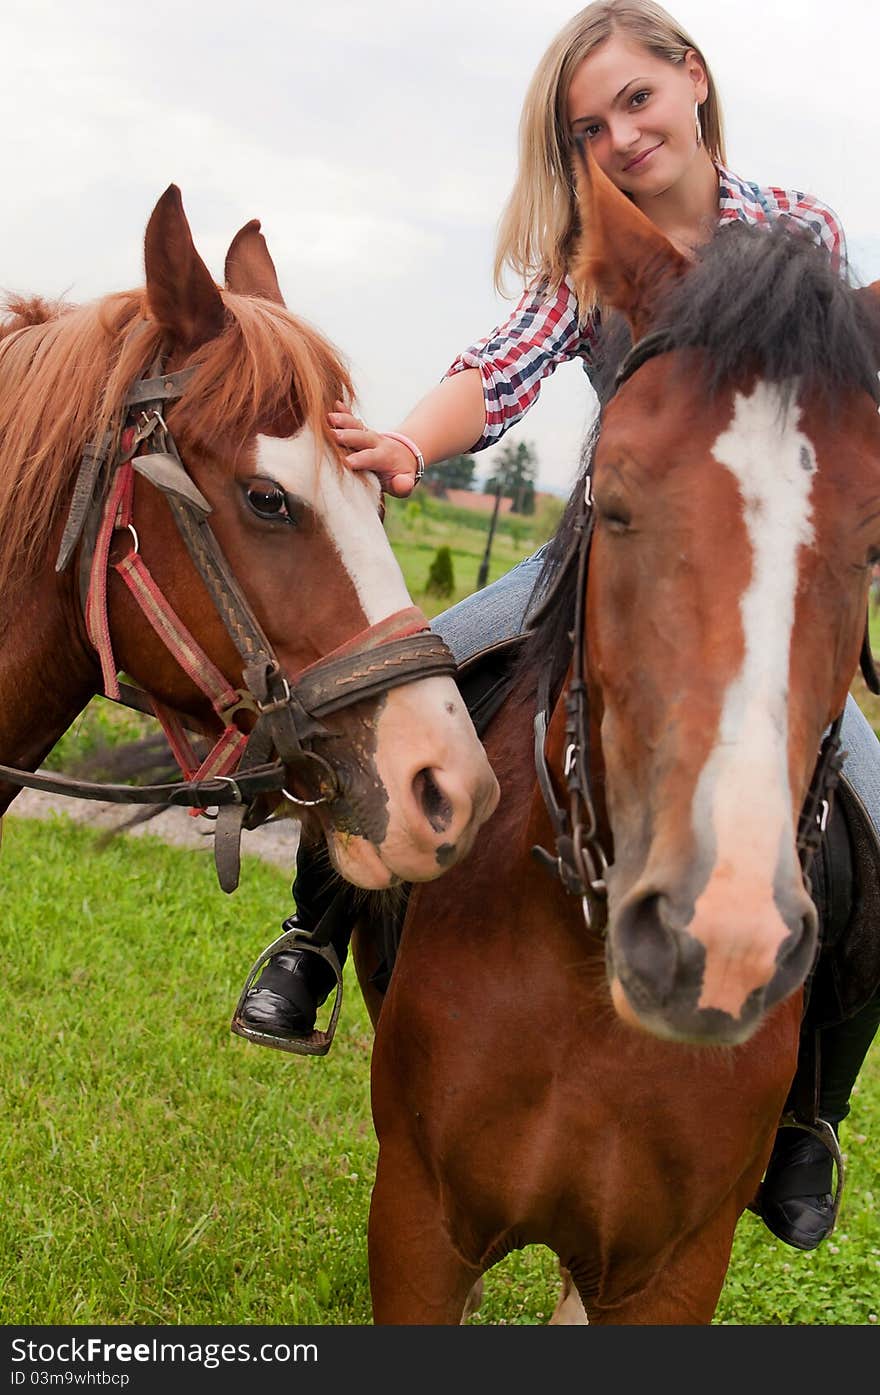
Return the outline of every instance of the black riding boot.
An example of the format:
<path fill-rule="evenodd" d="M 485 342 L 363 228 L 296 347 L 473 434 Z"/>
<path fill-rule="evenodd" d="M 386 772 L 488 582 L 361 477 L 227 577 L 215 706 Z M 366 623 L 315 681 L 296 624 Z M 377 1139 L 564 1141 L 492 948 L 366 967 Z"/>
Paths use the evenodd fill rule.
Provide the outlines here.
<path fill-rule="evenodd" d="M 813 1250 L 831 1233 L 834 1224 L 832 1156 L 821 1140 L 803 1130 L 787 1127 L 779 1130 L 759 1196 L 758 1207 L 762 1218 L 772 1233 L 789 1245 L 802 1250 Z M 838 1132 L 840 1123 L 849 1113 L 851 1092 L 880 1022 L 880 999 L 880 994 L 853 1016 L 839 1024 L 822 1029 L 820 1036 L 820 1085 L 818 1115 Z"/>
<path fill-rule="evenodd" d="M 247 1026 L 259 1032 L 284 1039 L 307 1036 L 314 1030 L 317 1012 L 336 985 L 335 973 L 327 960 L 308 950 L 295 949 L 278 952 L 269 959 L 254 987 L 247 993 L 238 1018 Z M 296 876 L 292 889 L 297 911 L 282 923 L 282 930 L 314 930 L 340 890 L 340 881 L 328 870 L 326 858 L 316 849 L 301 842 L 297 851 Z M 333 931 L 330 941 L 341 965 L 345 962 L 352 930 L 351 920 L 347 918 Z"/>

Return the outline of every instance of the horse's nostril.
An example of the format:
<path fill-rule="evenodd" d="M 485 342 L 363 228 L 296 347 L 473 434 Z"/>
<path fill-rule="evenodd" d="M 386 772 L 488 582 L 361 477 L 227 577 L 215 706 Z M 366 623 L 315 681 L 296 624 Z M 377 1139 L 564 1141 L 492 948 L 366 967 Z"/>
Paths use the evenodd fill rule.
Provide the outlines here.
<path fill-rule="evenodd" d="M 634 976 L 650 986 L 653 994 L 661 1002 L 665 1001 L 673 987 L 677 970 L 678 954 L 676 937 L 664 921 L 665 898 L 658 892 L 641 898 L 622 910 L 615 927 L 614 940 L 615 957 L 625 969 L 627 979 Z"/>
<path fill-rule="evenodd" d="M 413 782 L 413 791 L 418 805 L 434 832 L 438 834 L 444 833 L 449 827 L 453 818 L 453 809 L 451 801 L 442 791 L 430 769 L 425 768 L 416 773 Z"/>

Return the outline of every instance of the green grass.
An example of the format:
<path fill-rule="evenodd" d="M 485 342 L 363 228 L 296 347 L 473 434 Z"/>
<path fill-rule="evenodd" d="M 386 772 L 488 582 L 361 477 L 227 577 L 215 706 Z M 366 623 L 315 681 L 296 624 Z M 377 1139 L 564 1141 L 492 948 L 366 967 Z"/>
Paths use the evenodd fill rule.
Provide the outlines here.
<path fill-rule="evenodd" d="M 256 1048 L 230 1035 L 228 1024 L 244 975 L 289 908 L 289 876 L 245 855 L 240 890 L 231 899 L 217 889 L 210 855 L 169 848 L 150 837 L 120 840 L 99 851 L 94 834 L 61 817 L 44 823 L 4 819 L 0 888 L 0 942 L 5 970 L 0 996 L 0 1109 L 0 1323 L 346 1324 L 370 1322 L 365 1228 L 376 1150 L 369 1109 L 370 1025 L 350 966 L 341 1024 L 330 1056 L 313 1061 Z M 718 1324 L 868 1324 L 880 1310 L 880 1053 L 872 1048 L 842 1137 L 850 1172 L 838 1231 L 817 1253 L 801 1254 L 776 1241 L 753 1215 L 743 1216 L 716 1318 Z M 390 505 L 387 528 L 413 598 L 432 617 L 475 588 L 489 520 L 424 497 Z M 485 1302 L 471 1323 L 544 1323 L 557 1300 L 555 1258 L 542 1248 L 510 1256 L 487 1276 Z M 105 740 L 128 740 L 155 725 L 101 700 L 90 704 L 46 762 L 59 769 Z M 552 532 L 552 519 L 501 520 L 493 542 L 490 581 L 530 554 Z M 424 595 L 429 565 L 443 543 L 453 552 L 456 588 L 450 599 Z M 880 705 L 857 675 L 852 691 L 879 733 Z M 873 616 L 871 638 L 880 652 L 880 617 Z"/>
<path fill-rule="evenodd" d="M 64 816 L 42 823 L 4 819 L 0 888 L 0 946 L 5 966 L 0 1001 L 0 1197 L 0 1321 L 4 1324 L 360 1324 L 370 1322 L 365 1229 L 376 1153 L 368 1099 L 371 1029 L 350 968 L 340 1028 L 329 1057 L 310 1060 L 255 1047 L 229 1034 L 228 1023 L 246 971 L 289 907 L 289 876 L 246 855 L 240 891 L 229 898 L 217 889 L 209 854 L 166 847 L 153 838 L 121 839 L 99 851 L 95 835 Z M 776 1242 L 752 1215 L 743 1217 L 716 1321 L 727 1324 L 868 1324 L 880 1306 L 880 1236 L 875 1199 L 880 1200 L 880 1058 L 870 1055 L 843 1139 L 851 1170 L 838 1232 L 819 1252 L 802 1255 Z M 555 1259 L 545 1249 L 509 1256 L 487 1276 L 485 1304 L 472 1323 L 543 1323 L 556 1303 Z"/>
<path fill-rule="evenodd" d="M 489 516 L 455 508 L 426 494 L 419 499 L 405 501 L 387 500 L 386 530 L 413 600 L 431 618 L 476 590 L 478 575 L 488 539 Z M 488 580 L 490 584 L 534 551 L 551 536 L 559 513 L 553 502 L 534 517 L 506 517 L 498 520 L 490 551 Z M 440 598 L 426 594 L 425 589 L 430 566 L 438 548 L 445 545 L 451 549 L 456 587 L 451 596 Z"/>
<path fill-rule="evenodd" d="M 151 717 L 128 709 L 107 699 L 100 698 L 90 702 L 55 746 L 43 764 L 46 769 L 61 771 L 70 770 L 77 762 L 90 755 L 98 748 L 134 741 L 147 734 L 158 730 L 156 721 Z"/>

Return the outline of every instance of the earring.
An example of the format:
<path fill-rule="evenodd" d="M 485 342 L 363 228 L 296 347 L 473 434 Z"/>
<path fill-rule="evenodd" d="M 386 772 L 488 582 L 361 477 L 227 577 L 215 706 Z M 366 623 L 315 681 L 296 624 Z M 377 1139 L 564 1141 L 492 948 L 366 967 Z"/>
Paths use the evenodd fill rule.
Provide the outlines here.
<path fill-rule="evenodd" d="M 699 108 L 699 100 L 695 104 L 695 122 L 696 144 L 698 149 L 702 145 L 703 137 Z"/>

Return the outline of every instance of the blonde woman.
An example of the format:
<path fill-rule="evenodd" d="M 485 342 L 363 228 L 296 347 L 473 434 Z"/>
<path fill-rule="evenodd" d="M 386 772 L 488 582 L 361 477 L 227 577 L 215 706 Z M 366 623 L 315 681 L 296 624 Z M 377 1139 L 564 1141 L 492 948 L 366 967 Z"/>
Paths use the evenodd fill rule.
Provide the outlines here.
<path fill-rule="evenodd" d="M 535 404 L 542 380 L 561 363 L 577 358 L 590 374 L 601 316 L 588 287 L 575 287 L 569 269 L 578 228 L 572 173 L 572 143 L 583 136 L 602 170 L 683 253 L 690 254 L 729 220 L 769 226 L 782 220 L 813 238 L 846 274 L 844 234 L 832 210 L 811 195 L 749 183 L 727 167 L 719 99 L 708 64 L 696 42 L 653 0 L 598 0 L 576 15 L 551 43 L 532 78 L 521 117 L 519 173 L 501 221 L 496 261 L 496 285 L 508 267 L 525 283 L 525 291 L 506 323 L 463 352 L 393 433 L 374 432 L 341 405 L 329 419 L 353 469 L 377 472 L 386 491 L 401 498 L 410 493 L 426 465 L 492 445 Z M 781 1129 L 762 1193 L 763 1218 L 778 1237 L 799 1248 L 813 1249 L 832 1229 L 832 1162 L 823 1145 L 806 1133 Z M 276 953 L 244 1003 L 244 1024 L 262 1033 L 290 1038 L 308 1034 L 335 980 L 325 961 L 305 951 Z M 537 554 L 487 589 L 468 598 L 433 622 L 460 660 L 521 628 L 541 562 Z M 820 1114 L 836 1127 L 849 1111 L 849 1095 L 880 1018 L 880 996 L 856 1017 L 823 1034 Z M 851 698 L 844 725 L 845 770 L 880 832 L 880 745 Z M 298 860 L 294 914 L 284 928 L 313 929 L 327 904 L 326 875 L 305 847 Z M 345 958 L 351 929 L 346 922 L 332 936 L 340 961 Z"/>

